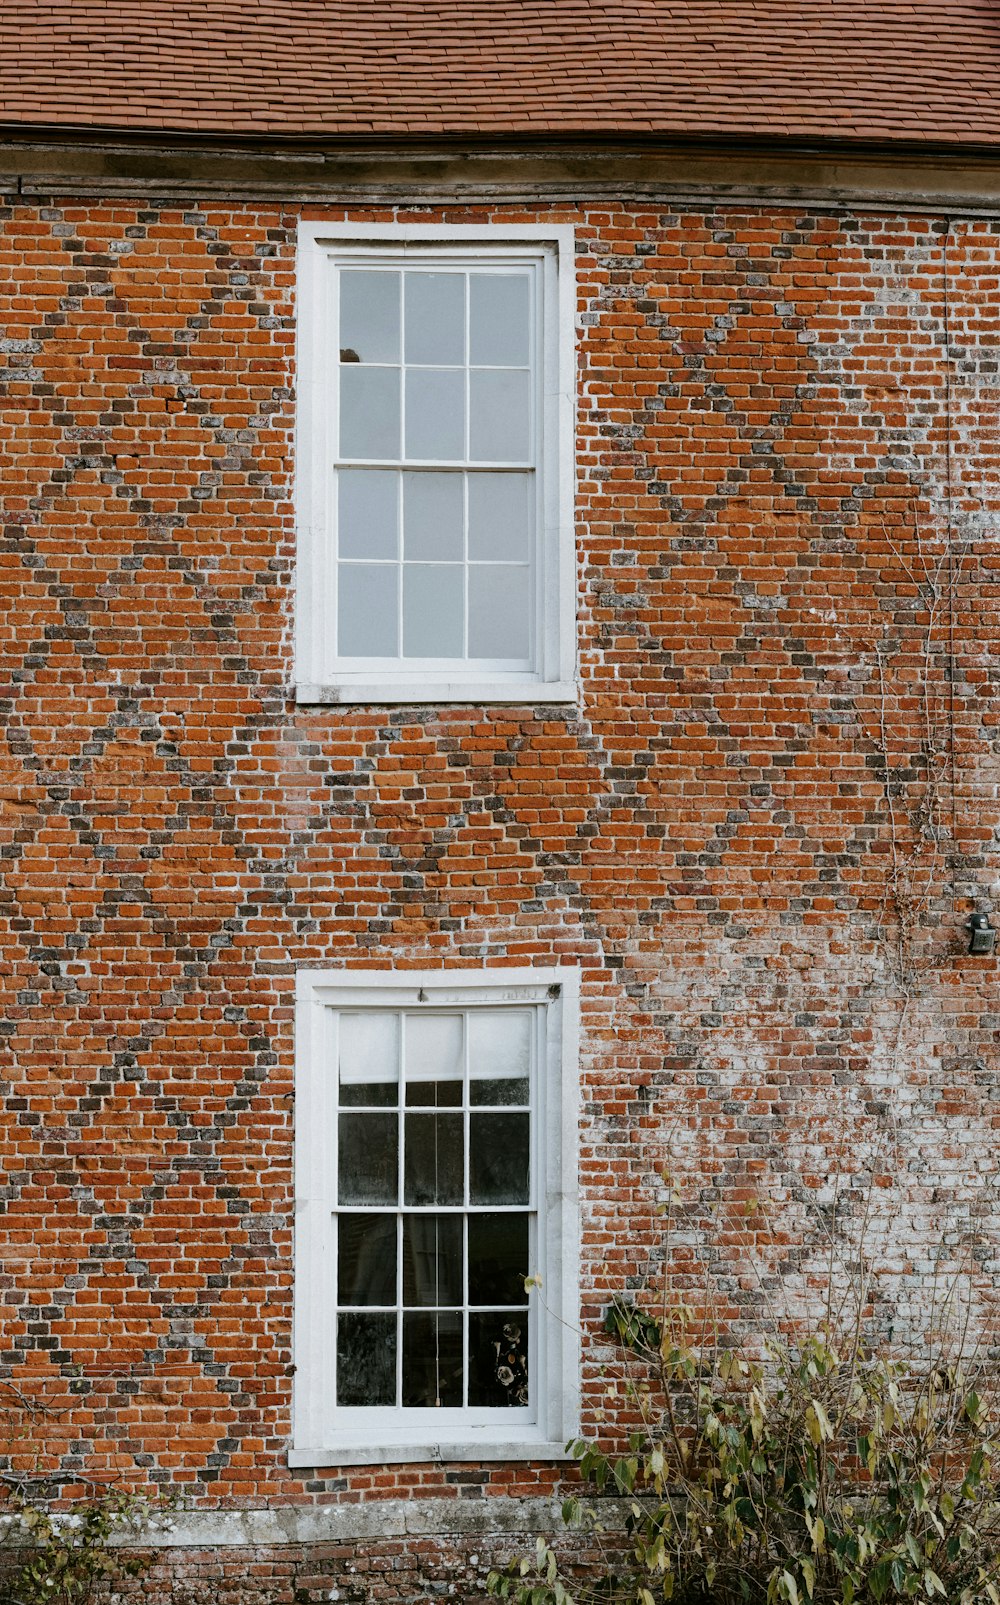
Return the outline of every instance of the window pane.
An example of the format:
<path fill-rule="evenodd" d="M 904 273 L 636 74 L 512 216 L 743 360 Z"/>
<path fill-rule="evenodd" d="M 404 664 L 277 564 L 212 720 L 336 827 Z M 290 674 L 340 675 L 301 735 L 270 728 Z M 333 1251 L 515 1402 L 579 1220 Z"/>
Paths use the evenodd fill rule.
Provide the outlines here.
<path fill-rule="evenodd" d="M 463 1016 L 457 1014 L 407 1014 L 406 1019 L 406 1081 L 422 1079 L 426 1080 L 461 1079 L 463 1071 Z"/>
<path fill-rule="evenodd" d="M 341 361 L 345 363 L 398 363 L 400 340 L 400 273 L 391 271 L 363 271 L 344 269 L 340 276 L 340 339 Z"/>
<path fill-rule="evenodd" d="M 462 1082 L 456 1081 L 433 1081 L 407 1082 L 405 1094 L 405 1102 L 408 1107 L 441 1108 L 456 1107 L 462 1104 Z"/>
<path fill-rule="evenodd" d="M 462 1405 L 462 1317 L 458 1311 L 444 1314 L 403 1314 L 403 1377 L 402 1402 L 405 1407 L 454 1407 Z"/>
<path fill-rule="evenodd" d="M 525 371 L 472 371 L 470 378 L 471 435 L 470 458 L 475 461 L 524 462 L 530 459 L 530 403 L 529 374 Z"/>
<path fill-rule="evenodd" d="M 469 1314 L 469 1405 L 489 1408 L 523 1407 L 529 1404 L 528 1367 L 528 1310 L 513 1313 L 509 1311 Z"/>
<path fill-rule="evenodd" d="M 396 1305 L 396 1255 L 397 1249 L 396 1216 L 367 1214 L 341 1214 L 338 1218 L 338 1304 L 343 1305 Z"/>
<path fill-rule="evenodd" d="M 498 1104 L 528 1104 L 532 1014 L 525 1010 L 475 1010 L 469 1016 L 470 1102 L 475 1105 Z"/>
<path fill-rule="evenodd" d="M 472 1081 L 470 1085 L 470 1101 L 473 1106 L 526 1106 L 529 1102 L 529 1082 L 527 1078 L 496 1079 L 484 1078 Z"/>
<path fill-rule="evenodd" d="M 443 1216 L 417 1215 L 403 1218 L 403 1301 L 405 1305 L 453 1306 L 462 1304 L 463 1259 L 462 1216 Z"/>
<path fill-rule="evenodd" d="M 468 657 L 524 659 L 530 657 L 531 607 L 530 571 L 527 566 L 483 565 L 469 567 L 469 626 Z"/>
<path fill-rule="evenodd" d="M 470 1118 L 470 1199 L 472 1203 L 493 1204 L 516 1204 L 528 1202 L 529 1162 L 529 1115 L 525 1113 L 473 1113 Z"/>
<path fill-rule="evenodd" d="M 408 657 L 461 657 L 463 653 L 464 607 L 464 569 L 460 566 L 423 566 L 405 565 L 403 571 L 403 656 Z"/>
<path fill-rule="evenodd" d="M 338 474 L 338 549 L 340 558 L 394 559 L 398 557 L 398 474 L 376 470 L 339 469 Z"/>
<path fill-rule="evenodd" d="M 407 1205 L 461 1204 L 463 1200 L 463 1118 L 461 1114 L 406 1114 L 405 1121 L 404 1200 Z"/>
<path fill-rule="evenodd" d="M 397 591 L 400 568 L 394 564 L 377 565 L 343 563 L 338 568 L 338 653 L 342 657 L 396 656 L 398 652 Z"/>
<path fill-rule="evenodd" d="M 394 1405 L 396 1400 L 396 1314 L 341 1314 L 337 1317 L 337 1404 L 343 1406 Z"/>
<path fill-rule="evenodd" d="M 405 276 L 405 316 L 406 320 L 405 359 L 407 363 L 432 364 L 463 364 L 465 359 L 465 276 L 461 273 L 443 273 L 408 271 Z"/>
<path fill-rule="evenodd" d="M 461 561 L 464 556 L 463 524 L 464 520 L 463 491 L 463 475 L 459 473 L 443 474 L 429 472 L 403 474 L 403 504 L 404 556 L 411 560 Z"/>
<path fill-rule="evenodd" d="M 529 1257 L 528 1215 L 474 1214 L 469 1217 L 468 1301 L 470 1305 L 523 1305 L 525 1297 L 524 1280 L 530 1274 Z"/>
<path fill-rule="evenodd" d="M 398 1195 L 398 1120 L 396 1114 L 341 1114 L 339 1124 L 339 1155 L 338 1196 L 340 1204 L 396 1204 Z"/>
<path fill-rule="evenodd" d="M 408 459 L 443 461 L 465 459 L 465 371 L 431 369 L 409 369 L 406 373 L 406 411 L 405 454 Z"/>
<path fill-rule="evenodd" d="M 463 1068 L 462 1019 L 461 1015 L 408 1015 L 406 1027 L 406 1083 L 405 1100 L 407 1105 L 442 1106 L 456 1106 L 462 1103 Z"/>
<path fill-rule="evenodd" d="M 399 455 L 400 427 L 400 370 L 392 368 L 367 368 L 359 366 L 344 366 L 341 370 L 340 405 L 340 453 L 342 457 L 365 459 L 396 459 Z"/>
<path fill-rule="evenodd" d="M 530 280 L 527 274 L 492 274 L 474 273 L 470 279 L 470 362 L 475 365 L 527 366 L 529 360 L 529 328 Z"/>
<path fill-rule="evenodd" d="M 398 1090 L 398 1052 L 399 1018 L 396 1014 L 368 1011 L 356 1013 L 341 1013 L 339 1021 L 339 1097 L 341 1105 L 396 1105 Z"/>
<path fill-rule="evenodd" d="M 502 473 L 479 473 L 469 475 L 469 521 L 468 554 L 471 560 L 527 561 L 531 554 L 531 497 L 534 479 L 528 474 Z"/>

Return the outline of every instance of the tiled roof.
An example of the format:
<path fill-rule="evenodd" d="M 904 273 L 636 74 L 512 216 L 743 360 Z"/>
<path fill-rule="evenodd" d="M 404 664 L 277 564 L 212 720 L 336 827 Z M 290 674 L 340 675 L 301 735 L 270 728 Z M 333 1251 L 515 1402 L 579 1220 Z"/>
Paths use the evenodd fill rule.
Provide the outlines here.
<path fill-rule="evenodd" d="M 50 0 L 0 0 L 0 124 L 277 136 L 576 134 L 776 135 L 790 137 L 1000 143 L 1000 7 L 995 0 Z"/>

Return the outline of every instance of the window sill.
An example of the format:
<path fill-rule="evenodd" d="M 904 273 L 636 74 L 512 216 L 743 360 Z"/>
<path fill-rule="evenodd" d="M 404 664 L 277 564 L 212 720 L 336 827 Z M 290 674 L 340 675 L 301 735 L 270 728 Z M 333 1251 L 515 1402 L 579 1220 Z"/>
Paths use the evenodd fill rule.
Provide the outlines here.
<path fill-rule="evenodd" d="M 559 703 L 577 703 L 579 686 L 573 681 L 543 682 L 535 680 L 390 680 L 386 679 L 328 684 L 300 683 L 295 686 L 296 701 L 301 704 L 333 705 L 344 704 L 529 704 L 543 706 Z"/>
<path fill-rule="evenodd" d="M 360 1445 L 356 1442 L 317 1448 L 289 1449 L 287 1460 L 289 1468 L 310 1468 L 421 1462 L 571 1461 L 574 1457 L 567 1451 L 565 1443 L 519 1438 L 506 1441 L 491 1438 L 484 1441 L 466 1439 L 436 1443 L 370 1444 Z"/>

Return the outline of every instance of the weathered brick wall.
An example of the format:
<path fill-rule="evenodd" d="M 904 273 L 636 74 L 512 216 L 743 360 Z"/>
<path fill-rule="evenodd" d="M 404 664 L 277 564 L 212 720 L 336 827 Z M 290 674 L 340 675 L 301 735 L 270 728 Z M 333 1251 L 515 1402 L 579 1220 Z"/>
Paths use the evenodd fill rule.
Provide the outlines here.
<path fill-rule="evenodd" d="M 583 966 L 582 1151 L 586 1424 L 606 1410 L 598 1329 L 610 1292 L 657 1273 L 659 1171 L 669 1156 L 687 1197 L 679 1251 L 735 1315 L 759 1297 L 746 1246 L 793 1300 L 817 1278 L 833 1189 L 860 1198 L 873 1175 L 892 1225 L 880 1246 L 886 1317 L 920 1323 L 916 1285 L 942 1236 L 973 1253 L 980 1315 L 990 1317 L 995 1283 L 996 965 L 966 956 L 963 921 L 997 895 L 1000 430 L 1000 226 L 984 220 L 609 204 L 434 210 L 433 220 L 552 219 L 577 225 L 579 248 L 579 708 L 298 708 L 291 698 L 294 209 L 241 202 L 200 206 L 57 198 L 0 213 L 3 744 L 0 753 L 3 1183 L 8 1219 L 1 1363 L 26 1398 L 49 1407 L 44 1446 L 72 1471 L 118 1472 L 186 1490 L 195 1504 L 548 1492 L 555 1467 L 289 1470 L 293 973 L 301 964 L 428 965 L 577 961 Z M 732 1228 L 725 1211 L 757 1198 L 768 1204 Z"/>

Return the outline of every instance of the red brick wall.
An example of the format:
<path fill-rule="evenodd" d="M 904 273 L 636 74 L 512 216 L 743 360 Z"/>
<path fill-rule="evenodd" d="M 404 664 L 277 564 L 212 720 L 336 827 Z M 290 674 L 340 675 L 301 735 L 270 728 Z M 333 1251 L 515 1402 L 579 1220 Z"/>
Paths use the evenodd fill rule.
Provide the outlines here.
<path fill-rule="evenodd" d="M 3 1149 L 8 1251 L 3 1279 L 2 1365 L 27 1398 L 53 1408 L 45 1447 L 66 1464 L 184 1487 L 197 1503 L 548 1489 L 552 1468 L 289 1471 L 292 999 L 296 966 L 581 963 L 584 973 L 581 1134 L 587 1425 L 605 1402 L 595 1332 L 611 1291 L 656 1274 L 658 1173 L 670 1148 L 688 1198 L 682 1249 L 735 1314 L 756 1299 L 745 1239 L 794 1299 L 820 1273 L 816 1215 L 839 1175 L 850 1198 L 874 1175 L 895 1224 L 882 1245 L 887 1306 L 914 1313 L 917 1281 L 942 1233 L 975 1241 L 983 1312 L 992 1306 L 998 1002 L 994 961 L 966 957 L 963 921 L 997 894 L 1000 430 L 1000 236 L 992 222 L 747 208 L 597 205 L 418 212 L 420 218 L 572 221 L 579 240 L 579 708 L 298 708 L 290 696 L 295 209 L 254 204 L 55 200 L 0 212 L 2 573 L 0 801 Z M 771 1206 L 735 1231 L 710 1215 L 754 1197 Z"/>

